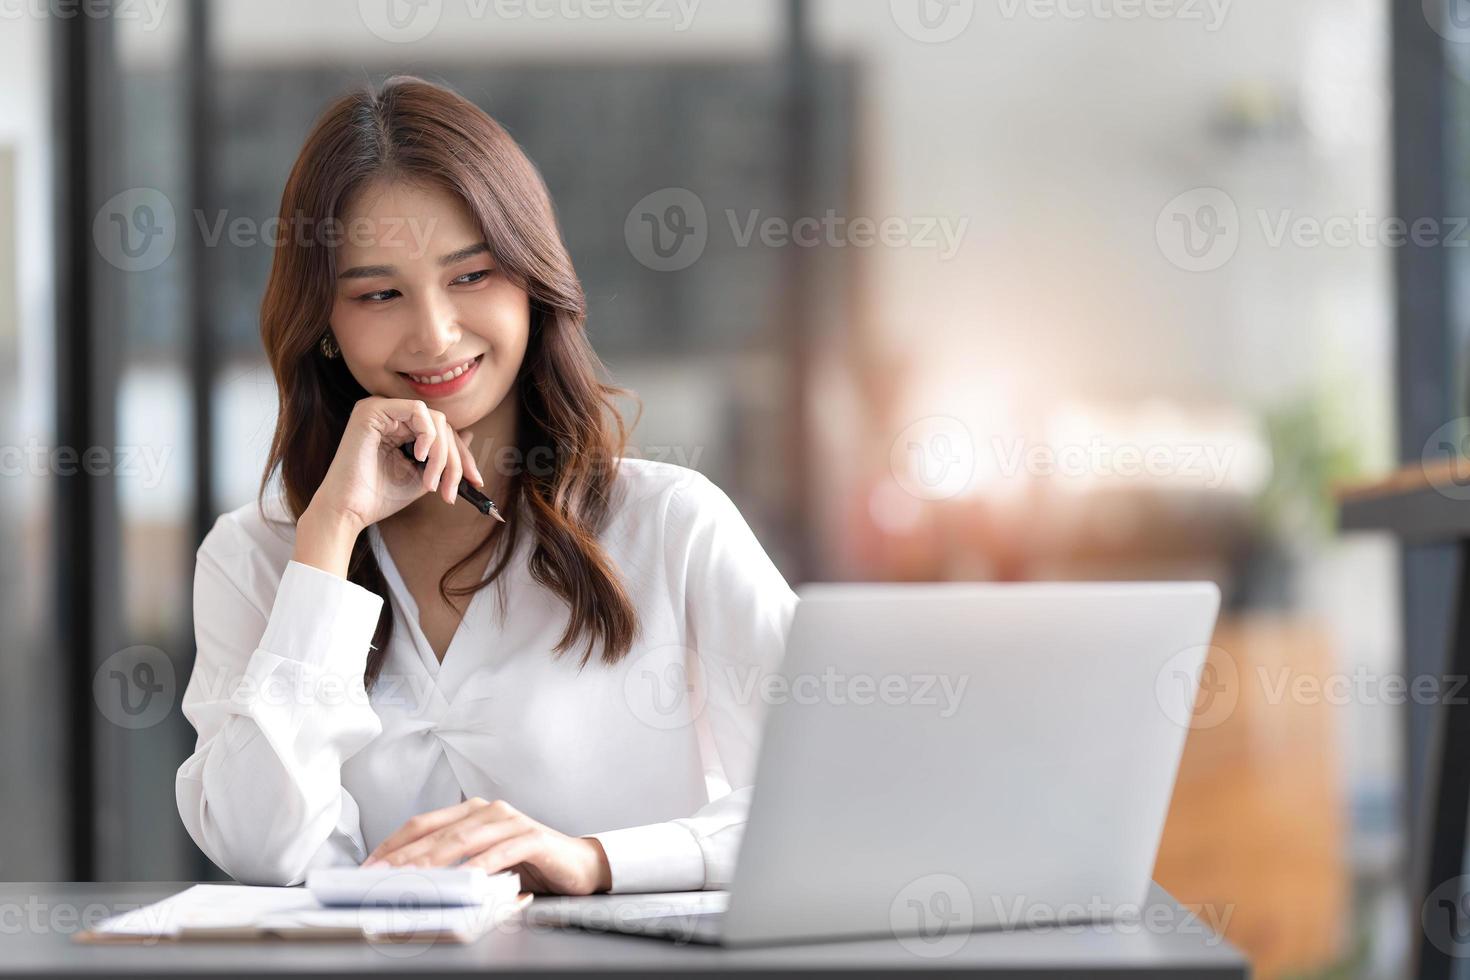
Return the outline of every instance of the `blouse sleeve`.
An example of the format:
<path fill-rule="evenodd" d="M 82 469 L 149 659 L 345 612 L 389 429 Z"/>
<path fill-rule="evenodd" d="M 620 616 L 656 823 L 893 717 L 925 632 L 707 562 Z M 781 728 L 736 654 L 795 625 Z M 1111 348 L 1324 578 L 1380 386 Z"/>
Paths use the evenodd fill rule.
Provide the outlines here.
<path fill-rule="evenodd" d="M 723 771 L 729 790 L 685 818 L 591 835 L 601 843 L 610 863 L 613 892 L 647 892 L 726 888 L 730 884 L 750 802 L 763 715 L 761 699 L 749 697 L 749 679 L 778 671 L 798 599 L 727 495 L 704 475 L 692 470 L 671 498 L 666 525 L 665 547 L 671 594 L 682 599 L 687 647 L 695 653 L 697 725 L 708 733 L 706 769 Z"/>
<path fill-rule="evenodd" d="M 340 765 L 380 733 L 381 723 L 369 702 L 361 679 L 383 598 L 315 566 L 289 561 L 272 596 L 246 573 L 238 528 L 227 515 L 219 520 L 198 550 L 194 586 L 194 617 L 198 653 L 182 701 L 182 712 L 198 733 L 195 750 L 176 772 L 176 798 L 181 818 L 194 841 L 215 864 L 240 882 L 275 885 L 300 884 L 311 867 L 360 863 L 366 855 L 356 802 L 341 786 Z"/>

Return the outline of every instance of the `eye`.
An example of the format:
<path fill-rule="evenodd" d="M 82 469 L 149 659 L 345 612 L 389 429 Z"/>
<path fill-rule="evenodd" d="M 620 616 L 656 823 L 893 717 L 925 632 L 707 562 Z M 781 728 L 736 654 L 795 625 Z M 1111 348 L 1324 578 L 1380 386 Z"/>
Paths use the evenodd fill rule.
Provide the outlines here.
<path fill-rule="evenodd" d="M 483 269 L 461 275 L 453 280 L 451 284 L 473 284 L 481 281 L 492 273 L 492 270 L 487 269 Z"/>
<path fill-rule="evenodd" d="M 384 302 L 398 294 L 397 289 L 386 289 L 363 294 L 357 297 L 358 300 L 367 303 L 379 303 Z"/>

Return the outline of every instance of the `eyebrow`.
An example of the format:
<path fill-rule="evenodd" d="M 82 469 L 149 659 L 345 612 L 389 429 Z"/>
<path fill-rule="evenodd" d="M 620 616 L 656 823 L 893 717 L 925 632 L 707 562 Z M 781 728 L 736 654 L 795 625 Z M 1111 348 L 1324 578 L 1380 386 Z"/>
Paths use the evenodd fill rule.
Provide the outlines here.
<path fill-rule="evenodd" d="M 382 277 L 394 275 L 397 271 L 396 267 L 391 265 L 354 266 L 338 274 L 338 279 L 356 279 Z M 482 241 L 477 243 L 464 247 L 440 257 L 437 261 L 439 266 L 447 267 L 474 256 L 490 252 L 487 242 Z"/>

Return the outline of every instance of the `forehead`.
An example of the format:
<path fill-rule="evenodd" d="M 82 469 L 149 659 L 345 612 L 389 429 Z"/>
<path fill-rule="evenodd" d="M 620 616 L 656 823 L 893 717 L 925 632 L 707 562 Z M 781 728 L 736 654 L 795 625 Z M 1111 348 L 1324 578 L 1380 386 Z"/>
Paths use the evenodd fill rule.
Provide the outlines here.
<path fill-rule="evenodd" d="M 442 255 L 483 239 L 483 233 L 469 208 L 459 196 L 437 185 L 397 180 L 371 182 L 349 197 L 342 210 L 343 233 L 338 251 L 339 267 L 348 267 L 390 257 L 399 262 Z"/>

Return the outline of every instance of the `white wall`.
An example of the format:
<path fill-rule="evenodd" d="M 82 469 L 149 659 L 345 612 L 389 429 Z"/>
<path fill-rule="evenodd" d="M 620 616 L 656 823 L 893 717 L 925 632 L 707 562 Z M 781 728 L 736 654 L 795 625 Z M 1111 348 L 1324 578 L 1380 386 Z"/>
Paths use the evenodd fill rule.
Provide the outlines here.
<path fill-rule="evenodd" d="M 897 28 L 888 3 L 826 0 L 816 7 L 822 48 L 857 57 L 865 67 L 871 211 L 879 216 L 946 214 L 971 220 L 960 254 L 949 264 L 924 251 L 884 252 L 875 282 L 880 324 L 897 350 L 917 344 L 1000 364 L 1034 386 L 1114 397 L 1149 392 L 1255 402 L 1283 395 L 1329 370 L 1342 370 L 1363 385 L 1369 440 L 1386 439 L 1389 370 L 1391 250 L 1384 248 L 1272 248 L 1260 231 L 1257 209 L 1323 218 L 1360 209 L 1387 216 L 1386 25 L 1381 4 L 1367 0 L 1231 0 L 1217 31 L 1195 21 L 1027 17 L 1028 0 L 979 2 L 964 33 L 945 43 L 920 43 Z M 1246 218 L 1237 255 L 1218 271 L 1192 274 L 1169 264 L 1155 240 L 1155 218 L 1173 195 L 1204 184 L 1227 189 Z M 1216 135 L 1230 100 L 1277 101 L 1305 120 L 1288 137 L 1253 144 Z M 1108 8 L 1108 0 L 1059 0 L 1073 9 Z"/>

